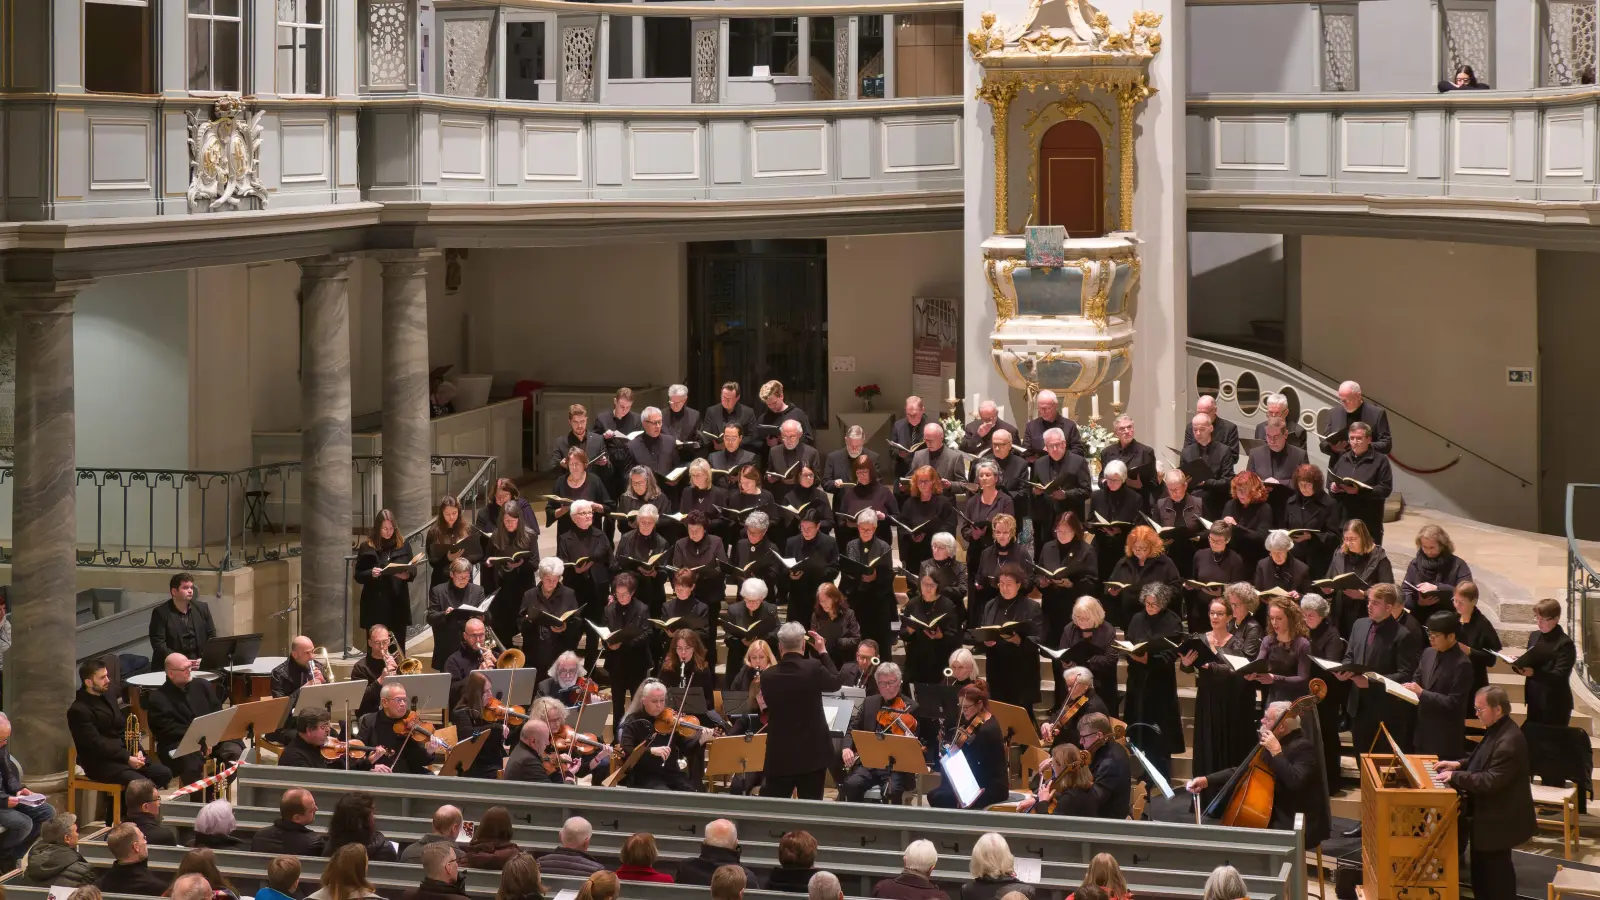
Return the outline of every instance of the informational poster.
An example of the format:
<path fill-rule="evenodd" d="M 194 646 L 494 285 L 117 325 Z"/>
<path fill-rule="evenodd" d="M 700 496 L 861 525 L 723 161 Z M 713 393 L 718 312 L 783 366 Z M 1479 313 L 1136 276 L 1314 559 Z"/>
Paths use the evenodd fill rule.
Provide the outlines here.
<path fill-rule="evenodd" d="M 950 382 L 956 378 L 960 336 L 959 301 L 946 298 L 913 298 L 912 394 L 922 398 L 930 414 L 937 415 L 942 411 L 944 401 L 951 395 Z"/>

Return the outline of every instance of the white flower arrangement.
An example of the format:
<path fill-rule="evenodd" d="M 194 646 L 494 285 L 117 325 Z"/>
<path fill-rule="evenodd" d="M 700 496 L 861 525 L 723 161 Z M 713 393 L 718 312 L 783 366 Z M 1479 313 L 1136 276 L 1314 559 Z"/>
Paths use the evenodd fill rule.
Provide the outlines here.
<path fill-rule="evenodd" d="M 1092 421 L 1087 425 L 1081 428 L 1081 434 L 1089 459 L 1097 459 L 1105 448 L 1117 442 L 1115 434 L 1098 423 Z"/>

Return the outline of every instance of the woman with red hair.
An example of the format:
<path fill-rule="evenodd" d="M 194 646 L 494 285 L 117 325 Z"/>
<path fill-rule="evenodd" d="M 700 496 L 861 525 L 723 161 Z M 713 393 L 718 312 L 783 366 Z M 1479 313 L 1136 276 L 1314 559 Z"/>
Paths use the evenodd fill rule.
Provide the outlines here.
<path fill-rule="evenodd" d="M 1141 590 L 1146 584 L 1163 583 L 1177 593 L 1182 583 L 1182 577 L 1172 559 L 1165 554 L 1164 544 L 1153 528 L 1145 524 L 1133 528 L 1127 539 L 1125 555 L 1117 561 L 1104 585 L 1107 598 L 1105 605 L 1108 618 L 1117 628 L 1125 628 L 1133 614 L 1142 608 Z"/>
<path fill-rule="evenodd" d="M 963 756 L 979 789 L 979 795 L 968 804 L 961 804 L 948 777 L 928 795 L 929 804 L 934 807 L 980 809 L 1006 801 L 1009 796 L 1009 779 L 1005 746 L 1000 726 L 988 709 L 989 695 L 985 681 L 980 679 L 960 689 L 958 696 L 960 719 L 955 736 L 946 754 Z"/>
<path fill-rule="evenodd" d="M 1230 484 L 1231 499 L 1223 507 L 1222 520 L 1233 527 L 1232 548 L 1239 553 L 1245 564 L 1246 573 L 1254 572 L 1257 564 L 1266 554 L 1264 544 L 1267 534 L 1276 527 L 1269 499 L 1269 492 L 1259 476 L 1252 472 L 1245 471 L 1235 476 Z"/>

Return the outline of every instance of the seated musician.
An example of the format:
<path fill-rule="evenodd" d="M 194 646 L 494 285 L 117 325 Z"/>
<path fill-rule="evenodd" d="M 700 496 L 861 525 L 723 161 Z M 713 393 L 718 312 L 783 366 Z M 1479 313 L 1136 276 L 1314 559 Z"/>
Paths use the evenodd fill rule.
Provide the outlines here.
<path fill-rule="evenodd" d="M 574 707 L 587 702 L 592 702 L 593 682 L 586 678 L 586 670 L 579 655 L 569 650 L 560 654 L 550 668 L 547 676 L 536 685 L 536 697 L 552 697 L 566 707 Z"/>
<path fill-rule="evenodd" d="M 1330 811 L 1320 746 L 1308 738 L 1288 700 L 1270 703 L 1261 720 L 1259 740 L 1275 786 L 1268 828 L 1292 830 L 1296 813 L 1305 816 L 1305 839 L 1307 849 L 1314 848 L 1329 836 Z M 1238 769 L 1234 767 L 1191 779 L 1184 787 L 1196 795 L 1212 784 L 1227 785 Z M 1218 798 L 1225 804 L 1228 798 Z"/>
<path fill-rule="evenodd" d="M 164 788 L 172 779 L 172 772 L 156 758 L 147 758 L 141 750 L 130 753 L 126 743 L 128 713 L 116 699 L 109 695 L 110 676 L 103 659 L 89 659 L 78 667 L 81 685 L 67 712 L 68 727 L 76 750 L 78 763 L 89 779 L 126 785 L 135 780 L 147 779 Z"/>
<path fill-rule="evenodd" d="M 1017 811 L 1036 814 L 1094 817 L 1097 811 L 1097 801 L 1093 790 L 1094 779 L 1090 763 L 1091 754 L 1070 742 L 1056 745 L 1052 750 L 1048 769 L 1042 769 L 1036 796 L 1026 798 L 1018 804 Z"/>
<path fill-rule="evenodd" d="M 566 728 L 567 708 L 554 698 L 546 696 L 536 697 L 528 712 L 530 722 L 536 720 L 545 722 L 547 734 L 554 736 L 562 734 Z M 612 749 L 610 745 L 604 745 L 592 753 L 579 753 L 576 767 L 572 770 L 572 774 L 579 778 L 592 774 L 596 781 L 603 780 L 610 768 Z"/>
<path fill-rule="evenodd" d="M 329 683 L 333 680 L 332 673 L 314 659 L 315 647 L 310 638 L 302 635 L 291 639 L 289 657 L 272 670 L 270 683 L 272 697 L 291 697 L 290 709 L 297 709 L 299 691 L 304 685 Z M 269 737 L 274 743 L 283 744 L 293 737 L 287 725 Z"/>
<path fill-rule="evenodd" d="M 369 627 L 367 635 L 367 655 L 353 665 L 350 675 L 351 680 L 362 680 L 368 682 L 368 687 L 356 712 L 358 716 L 376 711 L 378 707 L 379 679 L 389 675 L 400 674 L 399 660 L 390 652 L 392 633 L 386 625 L 378 624 Z"/>
<path fill-rule="evenodd" d="M 192 722 L 200 716 L 220 711 L 224 706 L 216 688 L 204 679 L 195 677 L 188 658 L 177 652 L 169 654 L 165 662 L 166 682 L 151 694 L 147 704 L 148 720 L 154 737 L 157 756 L 170 766 L 181 784 L 188 784 L 203 777 L 206 754 L 198 751 L 177 757 L 176 751 Z M 237 740 L 221 741 L 208 749 L 210 757 L 222 765 L 238 760 L 243 752 L 243 743 Z"/>
<path fill-rule="evenodd" d="M 531 719 L 520 731 L 519 739 L 507 758 L 503 779 L 509 781 L 544 783 L 570 783 L 572 779 L 562 767 L 556 764 L 555 752 L 550 746 L 550 730 L 546 722 L 541 719 Z"/>
<path fill-rule="evenodd" d="M 887 662 L 879 665 L 874 673 L 876 692 L 867 698 L 857 710 L 849 731 L 870 731 L 880 734 L 916 736 L 915 703 L 904 693 L 900 668 L 895 663 Z M 847 734 L 842 755 L 843 766 L 851 773 L 839 788 L 839 800 L 847 802 L 863 802 L 865 793 L 873 787 L 882 788 L 882 802 L 900 806 L 906 792 L 915 786 L 914 774 L 884 769 L 870 769 L 864 764 L 858 765 L 858 756 L 851 736 Z"/>
<path fill-rule="evenodd" d="M 331 715 L 326 709 L 308 708 L 298 712 L 290 719 L 294 736 L 285 746 L 278 759 L 278 766 L 310 768 L 346 768 L 344 756 L 327 757 L 323 755 L 324 746 L 328 743 L 331 731 Z M 348 768 L 355 770 L 368 770 L 388 773 L 389 767 L 384 763 L 392 761 L 392 756 L 385 750 L 375 750 L 361 759 L 350 758 Z"/>
<path fill-rule="evenodd" d="M 360 718 L 357 727 L 357 736 L 366 746 L 387 748 L 382 760 L 395 772 L 402 774 L 430 774 L 429 767 L 434 753 L 445 750 L 443 742 L 431 736 L 424 740 L 416 740 L 415 736 L 422 733 L 420 727 L 422 723 L 409 720 L 409 698 L 404 684 L 388 684 L 381 690 L 380 709 L 376 712 Z"/>
<path fill-rule="evenodd" d="M 736 736 L 764 734 L 768 724 L 767 704 L 761 689 L 760 678 L 758 673 L 752 680 L 749 686 L 750 694 L 755 698 L 757 712 L 729 716 L 728 734 Z M 763 773 L 758 771 L 735 774 L 729 783 L 728 792 L 735 795 L 756 795 L 763 781 Z"/>
<path fill-rule="evenodd" d="M 960 721 L 950 749 L 963 753 L 981 792 L 966 808 L 979 809 L 1006 801 L 1009 796 L 1009 778 L 1005 746 L 999 725 L 988 709 L 989 694 L 985 685 L 975 683 L 962 688 L 959 693 Z M 929 806 L 945 808 L 960 808 L 961 804 L 953 788 L 946 781 L 928 795 Z"/>
<path fill-rule="evenodd" d="M 488 721 L 485 708 L 493 699 L 493 689 L 485 674 L 476 671 L 469 674 L 463 683 L 461 694 L 452 709 L 450 723 L 456 727 L 458 741 L 466 740 L 485 730 L 489 731 L 470 768 L 464 773 L 467 777 L 492 779 L 499 777 L 501 766 L 505 759 L 505 743 L 508 737 L 507 723 L 504 718 L 498 721 Z"/>
<path fill-rule="evenodd" d="M 620 783 L 625 786 L 680 791 L 690 791 L 695 789 L 678 764 L 686 744 L 701 744 L 707 741 L 712 733 L 708 730 L 699 731 L 695 736 L 686 738 L 674 731 L 664 735 L 656 732 L 656 720 L 664 714 L 671 714 L 666 702 L 667 688 L 659 680 L 649 679 L 642 684 L 630 707 L 627 717 L 617 732 L 622 765 L 633 763 Z M 647 748 L 634 759 L 634 752 L 640 745 Z"/>
<path fill-rule="evenodd" d="M 464 624 L 460 646 L 447 658 L 445 670 L 450 676 L 450 701 L 452 708 L 459 697 L 465 680 L 474 670 L 495 668 L 496 661 L 492 652 L 485 646 L 487 627 L 482 617 L 473 617 Z"/>
<path fill-rule="evenodd" d="M 1079 725 L 1089 714 L 1109 715 L 1106 705 L 1094 690 L 1094 676 L 1088 668 L 1075 666 L 1064 671 L 1063 678 L 1067 688 L 1063 707 L 1053 710 L 1049 721 L 1041 727 L 1041 737 L 1050 744 L 1052 748 L 1066 744 L 1077 745 L 1080 736 Z"/>
<path fill-rule="evenodd" d="M 1080 746 L 1092 754 L 1090 763 L 1094 785 L 1092 791 L 1095 797 L 1095 818 L 1127 819 L 1131 810 L 1131 778 L 1130 755 L 1123 743 L 1113 738 L 1110 718 L 1097 713 L 1084 716 L 1079 726 Z"/>

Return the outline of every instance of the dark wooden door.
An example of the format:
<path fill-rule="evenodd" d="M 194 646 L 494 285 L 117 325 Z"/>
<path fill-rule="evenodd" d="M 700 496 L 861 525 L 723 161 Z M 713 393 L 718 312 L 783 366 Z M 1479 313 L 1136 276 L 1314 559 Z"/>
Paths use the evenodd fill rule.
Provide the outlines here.
<path fill-rule="evenodd" d="M 1079 120 L 1067 120 L 1054 125 L 1046 132 L 1040 145 L 1038 170 L 1040 174 L 1038 224 L 1064 226 L 1071 237 L 1091 237 L 1104 235 L 1104 149 L 1098 133 L 1090 124 Z"/>

